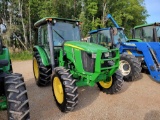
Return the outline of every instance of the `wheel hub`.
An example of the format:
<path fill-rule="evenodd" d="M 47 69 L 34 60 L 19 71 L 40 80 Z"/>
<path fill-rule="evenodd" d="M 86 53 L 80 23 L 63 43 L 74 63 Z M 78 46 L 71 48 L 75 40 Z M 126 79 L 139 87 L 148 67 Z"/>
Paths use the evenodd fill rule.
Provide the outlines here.
<path fill-rule="evenodd" d="M 119 69 L 120 69 L 123 76 L 125 76 L 129 75 L 130 71 L 131 73 L 131 68 L 130 64 L 126 61 L 125 60 L 121 60 L 120 62 Z"/>
<path fill-rule="evenodd" d="M 54 77 L 53 84 L 54 92 L 56 99 L 58 102 L 59 103 L 61 104 L 63 102 L 64 98 L 63 88 L 60 80 L 58 77 Z"/>
<path fill-rule="evenodd" d="M 35 57 L 33 60 L 33 69 L 36 80 L 39 78 L 39 70 L 38 63 Z"/>
<path fill-rule="evenodd" d="M 112 85 L 112 81 L 113 83 L 112 77 L 110 77 L 110 80 L 105 82 L 106 81 L 100 81 L 99 84 L 104 88 L 110 88 Z"/>

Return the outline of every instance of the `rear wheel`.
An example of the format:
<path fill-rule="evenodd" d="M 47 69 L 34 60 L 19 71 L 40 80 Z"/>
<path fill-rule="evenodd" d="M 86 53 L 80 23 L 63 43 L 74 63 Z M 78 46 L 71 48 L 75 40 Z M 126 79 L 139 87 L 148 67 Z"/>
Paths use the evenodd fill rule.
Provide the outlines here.
<path fill-rule="evenodd" d="M 51 78 L 52 70 L 51 72 L 51 67 L 49 66 L 44 66 L 42 62 L 42 60 L 38 52 L 39 51 L 34 51 L 33 64 L 33 69 L 34 75 L 36 82 L 37 85 L 40 86 L 45 86 L 49 84 Z"/>
<path fill-rule="evenodd" d="M 29 105 L 27 93 L 26 87 L 24 81 L 24 80 L 21 74 L 10 74 L 5 77 L 5 92 L 7 100 L 7 107 L 8 119 L 11 120 L 26 120 L 30 119 L 29 110 Z"/>
<path fill-rule="evenodd" d="M 77 81 L 71 77 L 73 76 L 69 73 L 69 70 L 64 69 L 66 68 L 61 67 L 57 67 L 56 69 L 55 67 L 55 73 L 52 80 L 52 87 L 53 95 L 55 99 L 57 105 L 59 109 L 63 112 L 67 112 L 72 111 L 77 104 L 78 102 L 78 95 L 77 88 L 78 88 L 75 83 Z"/>
<path fill-rule="evenodd" d="M 142 77 L 141 72 L 141 64 L 136 57 L 133 56 L 128 54 L 121 54 L 120 61 L 119 69 L 120 69 L 123 76 L 123 79 L 128 82 L 129 81 L 133 81 L 141 78 Z"/>
<path fill-rule="evenodd" d="M 113 76 L 109 78 L 109 81 L 108 79 L 105 83 L 105 81 L 101 81 L 97 83 L 98 86 L 100 90 L 107 93 L 108 94 L 112 94 L 116 93 L 120 91 L 122 86 L 123 86 L 123 81 L 124 83 L 123 77 L 120 71 L 121 70 L 117 70 L 113 75 Z"/>

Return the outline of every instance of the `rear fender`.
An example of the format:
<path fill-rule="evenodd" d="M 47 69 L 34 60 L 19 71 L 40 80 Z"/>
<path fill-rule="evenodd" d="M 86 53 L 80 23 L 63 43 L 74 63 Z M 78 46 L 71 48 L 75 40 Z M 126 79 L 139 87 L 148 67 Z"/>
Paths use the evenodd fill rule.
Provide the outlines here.
<path fill-rule="evenodd" d="M 38 51 L 39 54 L 41 58 L 43 65 L 47 66 L 50 65 L 50 62 L 46 52 L 45 51 L 42 47 L 38 46 L 34 46 L 33 51 Z"/>
<path fill-rule="evenodd" d="M 127 43 L 121 43 L 120 48 L 119 47 L 120 54 L 121 54 L 127 51 L 128 50 L 136 50 L 137 48 L 135 44 L 134 43 L 130 43 L 126 42 Z M 130 52 L 130 54 L 131 54 L 131 53 Z"/>
<path fill-rule="evenodd" d="M 142 43 L 140 42 L 130 42 L 128 43 L 127 41 L 126 43 L 122 43 L 120 47 L 120 54 L 126 53 L 132 55 L 136 57 L 143 57 L 143 56 L 142 52 L 137 49 L 136 43 Z"/>
<path fill-rule="evenodd" d="M 144 42 L 140 39 L 129 39 L 125 42 Z"/>
<path fill-rule="evenodd" d="M 8 73 L 13 70 L 11 70 L 11 65 L 9 52 L 8 48 L 4 47 L 3 46 L 3 50 L 0 55 L 0 59 L 7 60 L 9 61 L 8 65 L 3 67 L 4 68 L 0 68 L 3 69 L 4 72 L 8 72 Z"/>

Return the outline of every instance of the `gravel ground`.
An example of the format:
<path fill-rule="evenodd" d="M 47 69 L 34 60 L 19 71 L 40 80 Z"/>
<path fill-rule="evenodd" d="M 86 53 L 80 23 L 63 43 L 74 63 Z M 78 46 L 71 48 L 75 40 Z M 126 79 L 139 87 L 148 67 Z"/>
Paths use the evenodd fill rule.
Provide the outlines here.
<path fill-rule="evenodd" d="M 136 81 L 127 83 L 125 82 L 122 89 L 118 94 L 110 95 L 100 92 L 97 86 L 93 87 L 94 88 L 88 87 L 83 87 L 79 88 L 79 102 L 73 112 L 66 113 L 62 113 L 57 107 L 53 98 L 51 86 L 43 87 L 37 87 L 34 78 L 32 68 L 32 62 L 30 59 L 29 61 L 17 62 L 13 62 L 13 68 L 14 72 L 21 73 L 23 74 L 27 87 L 30 104 L 30 110 L 31 120 L 160 120 L 160 83 L 157 83 L 151 79 L 149 75 L 143 74 L 143 79 Z M 6 111 L 2 111 L 4 112 L 0 112 L 0 120 L 6 120 Z"/>

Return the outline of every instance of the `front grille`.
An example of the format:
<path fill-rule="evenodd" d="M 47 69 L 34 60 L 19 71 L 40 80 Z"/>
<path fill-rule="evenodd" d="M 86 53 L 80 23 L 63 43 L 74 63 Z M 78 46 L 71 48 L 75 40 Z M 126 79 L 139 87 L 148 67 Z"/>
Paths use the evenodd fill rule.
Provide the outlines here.
<path fill-rule="evenodd" d="M 84 70 L 88 72 L 92 72 L 93 74 L 95 67 L 95 59 L 91 57 L 93 56 L 91 54 L 84 51 L 81 51 L 82 58 L 83 66 Z"/>
<path fill-rule="evenodd" d="M 107 57 L 105 57 L 105 53 L 102 53 L 101 59 L 111 59 L 115 57 L 116 57 L 116 51 L 111 51 L 110 53 L 109 51 L 109 56 Z M 110 67 L 114 65 L 115 63 L 111 60 L 107 61 L 103 61 L 105 62 L 101 64 L 101 68 L 108 67 Z"/>

